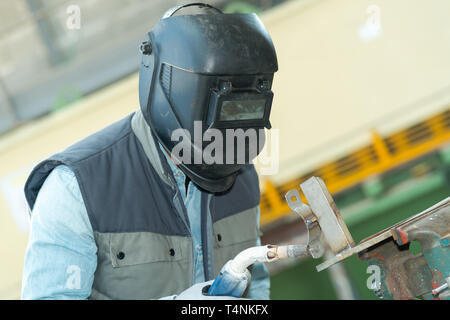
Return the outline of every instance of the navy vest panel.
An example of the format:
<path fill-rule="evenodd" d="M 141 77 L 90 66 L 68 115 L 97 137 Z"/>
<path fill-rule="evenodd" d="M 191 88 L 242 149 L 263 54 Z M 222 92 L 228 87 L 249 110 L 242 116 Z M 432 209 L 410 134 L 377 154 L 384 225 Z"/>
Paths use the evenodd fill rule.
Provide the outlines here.
<path fill-rule="evenodd" d="M 254 207 L 260 204 L 260 193 L 258 176 L 253 165 L 249 165 L 242 168 L 234 184 L 230 190 L 223 194 L 215 195 L 212 199 L 211 204 L 212 220 L 214 222 L 238 212 L 240 212 Z"/>

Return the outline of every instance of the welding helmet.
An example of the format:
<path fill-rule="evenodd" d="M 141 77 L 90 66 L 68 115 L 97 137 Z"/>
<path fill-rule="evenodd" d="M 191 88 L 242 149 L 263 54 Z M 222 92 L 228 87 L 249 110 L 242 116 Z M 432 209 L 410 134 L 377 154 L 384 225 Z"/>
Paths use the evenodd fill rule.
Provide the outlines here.
<path fill-rule="evenodd" d="M 227 129 L 262 129 L 271 127 L 269 119 L 273 96 L 271 89 L 274 72 L 278 69 L 276 53 L 269 34 L 256 14 L 225 14 L 210 5 L 196 3 L 176 7 L 169 10 L 148 34 L 147 39 L 141 45 L 142 60 L 139 75 L 139 94 L 141 110 L 154 135 L 162 146 L 173 158 L 178 156 L 171 152 L 180 141 L 173 138 L 174 130 L 183 129 L 190 144 L 192 161 L 176 161 L 181 170 L 199 187 L 213 193 L 225 192 L 232 186 L 241 168 L 253 160 L 248 152 L 257 143 L 257 154 L 263 148 L 264 138 L 257 134 L 257 142 L 246 138 L 244 148 L 247 153 L 244 163 L 237 161 L 225 161 L 225 154 L 233 147 L 234 151 L 239 147 L 228 141 L 224 142 L 224 161 L 210 164 L 198 163 L 194 158 L 199 152 L 198 145 L 194 141 L 196 134 L 195 123 L 202 123 L 200 135 L 213 128 L 222 132 L 225 141 Z M 181 14 L 184 8 L 194 5 L 208 10 L 198 14 Z M 200 152 L 212 141 L 201 141 Z"/>

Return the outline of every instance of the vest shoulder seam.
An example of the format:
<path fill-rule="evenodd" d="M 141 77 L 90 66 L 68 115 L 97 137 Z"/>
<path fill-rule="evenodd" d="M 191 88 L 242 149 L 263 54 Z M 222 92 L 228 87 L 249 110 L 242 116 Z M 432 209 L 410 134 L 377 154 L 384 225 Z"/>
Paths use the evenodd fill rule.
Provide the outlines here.
<path fill-rule="evenodd" d="M 123 136 L 104 147 L 92 154 L 90 154 L 86 156 L 83 158 L 78 159 L 72 163 L 77 163 L 82 162 L 98 155 L 104 152 L 113 146 L 117 144 L 126 138 L 128 138 L 132 133 L 132 131 L 129 131 Z"/>

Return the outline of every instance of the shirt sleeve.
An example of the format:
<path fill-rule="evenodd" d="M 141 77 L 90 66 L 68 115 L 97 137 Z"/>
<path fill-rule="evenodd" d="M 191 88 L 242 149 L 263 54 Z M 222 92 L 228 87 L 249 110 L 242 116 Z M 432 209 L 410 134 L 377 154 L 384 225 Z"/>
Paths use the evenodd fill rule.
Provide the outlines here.
<path fill-rule="evenodd" d="M 31 215 L 31 230 L 25 257 L 22 284 L 22 299 L 87 299 L 90 295 L 95 272 L 97 265 L 97 250 L 92 229 L 76 178 L 73 172 L 67 166 L 59 166 L 53 170 L 44 183 L 39 193 Z"/>
<path fill-rule="evenodd" d="M 251 282 L 250 287 L 248 293 L 248 298 L 258 300 L 270 300 L 270 275 L 268 270 L 265 264 L 260 262 L 254 264 L 252 269 L 251 276 Z M 259 227 L 260 210 L 258 206 L 258 220 L 257 222 Z M 261 241 L 258 237 L 256 245 L 259 246 L 261 245 Z"/>

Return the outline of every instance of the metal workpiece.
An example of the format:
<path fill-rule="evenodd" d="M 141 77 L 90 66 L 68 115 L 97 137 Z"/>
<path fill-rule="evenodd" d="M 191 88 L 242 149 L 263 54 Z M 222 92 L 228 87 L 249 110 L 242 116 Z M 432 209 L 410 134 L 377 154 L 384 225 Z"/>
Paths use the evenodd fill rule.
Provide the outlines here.
<path fill-rule="evenodd" d="M 300 187 L 308 201 L 309 205 L 302 202 L 299 192 L 294 189 L 287 192 L 285 196 L 289 207 L 301 217 L 305 223 L 309 233 L 308 237 L 308 249 L 311 256 L 316 259 L 321 257 L 328 251 L 334 254 L 328 254 L 324 262 L 316 266 L 317 271 L 322 271 L 339 262 L 391 236 L 387 234 L 376 235 L 364 242 L 356 246 L 354 241 L 331 195 L 322 180 L 316 177 L 312 177 L 300 185 Z"/>
<path fill-rule="evenodd" d="M 291 210 L 292 210 L 298 214 L 305 222 L 307 218 L 313 217 L 313 213 L 310 207 L 302 202 L 299 192 L 295 189 L 292 189 L 287 192 L 285 196 L 287 202 Z"/>
<path fill-rule="evenodd" d="M 300 184 L 300 186 L 303 192 L 315 217 L 317 217 L 318 222 L 323 232 L 327 244 L 333 253 L 337 253 L 354 245 L 354 241 L 331 195 L 327 189 L 322 179 L 317 177 L 313 177 Z"/>
<path fill-rule="evenodd" d="M 299 192 L 294 189 L 287 192 L 285 197 L 290 208 L 302 218 L 309 232 L 308 245 L 310 255 L 314 258 L 318 258 L 322 257 L 326 250 L 331 250 L 334 254 L 338 254 L 343 251 L 350 248 L 354 245 L 354 241 L 334 202 L 323 181 L 320 178 L 312 177 L 300 185 L 309 205 L 302 202 Z"/>
<path fill-rule="evenodd" d="M 323 234 L 320 229 L 317 218 L 313 213 L 310 207 L 302 202 L 300 195 L 298 191 L 294 189 L 287 192 L 285 196 L 287 202 L 289 206 L 292 210 L 298 214 L 305 224 L 308 232 L 306 233 L 307 237 L 308 252 L 312 257 L 316 259 L 322 257 L 325 251 L 325 248 L 323 238 Z"/>

